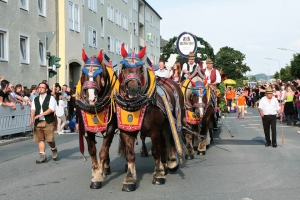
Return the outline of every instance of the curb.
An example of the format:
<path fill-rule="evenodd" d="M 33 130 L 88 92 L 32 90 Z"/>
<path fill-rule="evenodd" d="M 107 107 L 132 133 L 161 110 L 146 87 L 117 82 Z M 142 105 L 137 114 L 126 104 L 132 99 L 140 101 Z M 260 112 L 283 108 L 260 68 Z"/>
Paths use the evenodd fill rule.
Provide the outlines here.
<path fill-rule="evenodd" d="M 19 142 L 29 140 L 33 138 L 31 137 L 26 137 L 22 138 L 15 138 L 7 140 L 0 140 L 0 147 L 3 146 Z"/>

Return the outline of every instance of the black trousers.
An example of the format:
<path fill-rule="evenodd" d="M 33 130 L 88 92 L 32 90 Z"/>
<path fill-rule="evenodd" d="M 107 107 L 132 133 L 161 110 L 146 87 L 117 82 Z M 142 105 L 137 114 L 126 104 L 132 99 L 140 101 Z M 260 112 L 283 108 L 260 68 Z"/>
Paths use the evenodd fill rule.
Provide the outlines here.
<path fill-rule="evenodd" d="M 266 116 L 262 117 L 263 126 L 265 135 L 266 142 L 270 143 L 271 142 L 270 139 L 270 127 L 271 125 L 272 135 L 272 144 L 277 143 L 276 140 L 276 115 L 264 115 Z"/>

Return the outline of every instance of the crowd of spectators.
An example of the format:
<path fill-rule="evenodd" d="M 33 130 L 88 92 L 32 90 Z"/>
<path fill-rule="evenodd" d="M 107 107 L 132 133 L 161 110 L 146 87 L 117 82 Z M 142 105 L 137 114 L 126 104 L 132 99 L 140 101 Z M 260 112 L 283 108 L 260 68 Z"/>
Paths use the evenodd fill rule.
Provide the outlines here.
<path fill-rule="evenodd" d="M 273 93 L 273 97 L 277 99 L 280 105 L 283 116 L 282 121 L 289 125 L 296 125 L 300 124 L 300 81 L 298 78 L 297 80 L 284 82 L 279 79 L 275 83 L 271 83 L 257 86 L 244 86 L 236 88 L 226 89 L 229 91 L 235 91 L 236 95 L 232 96 L 232 101 L 236 101 L 241 94 L 246 98 L 246 103 L 247 107 L 253 108 L 257 108 L 259 104 L 261 98 L 265 96 L 265 91 L 268 86 L 272 87 Z M 230 97 L 228 100 L 225 95 L 225 98 L 228 106 L 232 108 Z"/>
<path fill-rule="evenodd" d="M 50 88 L 46 79 L 41 82 L 46 84 L 48 89 L 47 94 L 54 96 L 57 102 L 56 111 L 55 110 L 57 127 L 56 132 L 59 134 L 63 134 L 65 130 L 65 132 L 74 132 L 76 128 L 74 124 L 76 107 L 75 104 L 75 94 L 76 88 L 72 88 L 72 89 L 65 84 L 62 86 L 58 83 L 56 83 Z M 0 106 L 4 106 L 9 107 L 13 110 L 17 109 L 17 105 L 20 105 L 21 109 L 24 109 L 24 106 L 31 106 L 32 103 L 35 97 L 39 96 L 38 89 L 37 85 L 32 85 L 30 88 L 24 87 L 20 84 L 15 84 L 6 80 L 4 76 L 0 76 Z"/>

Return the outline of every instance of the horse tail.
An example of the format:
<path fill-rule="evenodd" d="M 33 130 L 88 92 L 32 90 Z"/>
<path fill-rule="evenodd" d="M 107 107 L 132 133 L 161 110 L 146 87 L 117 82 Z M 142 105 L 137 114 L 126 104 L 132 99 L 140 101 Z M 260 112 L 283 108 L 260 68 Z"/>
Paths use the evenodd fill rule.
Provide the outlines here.
<path fill-rule="evenodd" d="M 123 142 L 121 138 L 119 140 L 119 147 L 118 152 L 119 156 L 125 157 L 126 153 L 126 146 L 124 142 Z"/>

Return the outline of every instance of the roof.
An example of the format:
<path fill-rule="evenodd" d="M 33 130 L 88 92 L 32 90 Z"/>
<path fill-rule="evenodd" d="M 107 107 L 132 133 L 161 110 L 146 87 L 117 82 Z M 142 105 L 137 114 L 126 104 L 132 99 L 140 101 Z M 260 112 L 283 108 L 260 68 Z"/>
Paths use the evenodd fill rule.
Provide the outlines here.
<path fill-rule="evenodd" d="M 151 9 L 160 19 L 161 21 L 162 19 L 162 17 L 157 13 L 155 9 L 153 9 L 151 5 L 145 0 L 144 1 L 144 2 L 150 9 L 151 7 Z"/>

